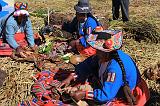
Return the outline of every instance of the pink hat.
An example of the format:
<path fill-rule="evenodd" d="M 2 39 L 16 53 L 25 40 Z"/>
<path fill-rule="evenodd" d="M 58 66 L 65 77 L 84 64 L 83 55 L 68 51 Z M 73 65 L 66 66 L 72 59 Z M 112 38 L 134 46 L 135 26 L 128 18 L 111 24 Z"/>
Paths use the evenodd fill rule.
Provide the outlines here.
<path fill-rule="evenodd" d="M 25 10 L 18 10 L 14 12 L 13 16 L 17 16 L 24 15 L 29 16 L 29 12 Z"/>
<path fill-rule="evenodd" d="M 29 16 L 29 12 L 27 11 L 28 9 L 28 4 L 27 3 L 25 4 L 21 2 L 16 2 L 14 5 L 15 11 L 13 15 L 13 16 L 17 16 L 24 15 Z"/>

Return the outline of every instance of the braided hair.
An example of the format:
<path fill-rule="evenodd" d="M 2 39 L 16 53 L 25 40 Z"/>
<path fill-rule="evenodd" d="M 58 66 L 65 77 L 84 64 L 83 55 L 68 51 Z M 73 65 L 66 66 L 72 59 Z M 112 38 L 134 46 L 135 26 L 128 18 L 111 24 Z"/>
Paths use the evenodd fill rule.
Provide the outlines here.
<path fill-rule="evenodd" d="M 112 59 L 115 59 L 118 63 L 122 71 L 122 77 L 124 84 L 124 85 L 128 85 L 128 82 L 126 80 L 126 73 L 122 60 L 121 60 L 117 51 L 114 51 L 110 53 Z"/>
<path fill-rule="evenodd" d="M 124 84 L 122 87 L 123 87 L 123 89 L 125 96 L 127 100 L 130 105 L 131 106 L 138 104 L 137 103 L 135 98 L 132 94 L 127 81 L 126 78 L 126 73 L 123 62 L 122 61 L 119 56 L 118 52 L 116 51 L 114 51 L 110 53 L 111 59 L 115 59 L 118 63 L 121 69 L 122 73 L 122 77 Z"/>

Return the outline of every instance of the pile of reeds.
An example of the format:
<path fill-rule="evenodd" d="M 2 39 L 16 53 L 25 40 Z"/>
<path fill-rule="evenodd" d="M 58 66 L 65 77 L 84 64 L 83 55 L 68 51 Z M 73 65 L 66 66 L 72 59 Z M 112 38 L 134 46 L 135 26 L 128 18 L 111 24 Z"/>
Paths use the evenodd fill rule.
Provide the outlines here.
<path fill-rule="evenodd" d="M 128 36 L 134 38 L 135 40 L 140 42 L 140 41 L 144 40 L 142 41 L 148 42 L 159 43 L 160 41 L 160 29 L 158 29 L 158 27 L 153 23 L 149 22 L 145 20 L 135 20 L 127 22 L 126 22 L 123 27 L 123 29 L 127 32 L 131 33 L 131 36 Z"/>
<path fill-rule="evenodd" d="M 25 100 L 32 100 L 30 99 L 34 96 L 32 95 L 31 94 L 31 86 L 33 85 L 34 81 L 33 76 L 39 71 L 45 70 L 49 70 L 53 71 L 55 70 L 59 70 L 63 69 L 64 70 L 74 70 L 74 68 L 72 64 L 69 64 L 62 61 L 58 60 L 57 61 L 53 63 L 48 60 L 41 61 L 37 61 L 36 64 L 38 66 L 37 69 L 34 63 L 15 61 L 14 62 L 11 58 L 3 57 L 5 58 L 0 58 L 0 62 L 1 62 L 0 66 L 2 70 L 7 73 L 7 77 L 6 77 L 4 82 L 3 83 L 2 87 L 0 89 L 0 106 L 15 106 L 19 103 Z M 41 70 L 38 70 L 39 69 Z"/>
<path fill-rule="evenodd" d="M 7 75 L 6 72 L 0 69 L 0 87 L 2 87 L 3 83 L 4 82 Z"/>
<path fill-rule="evenodd" d="M 5 58 L 0 58 L 0 65 L 1 69 L 5 71 L 7 73 L 7 77 L 4 82 L 2 87 L 0 89 L 0 105 L 3 106 L 15 106 L 21 101 L 30 98 L 31 96 L 30 92 L 31 86 L 33 83 L 32 77 L 35 71 L 32 63 L 24 63 L 12 61 L 10 58 L 4 57 Z"/>
<path fill-rule="evenodd" d="M 157 81 L 155 82 L 160 83 L 160 61 L 156 63 L 157 64 L 152 65 L 145 70 L 144 73 L 145 77 L 150 80 Z"/>

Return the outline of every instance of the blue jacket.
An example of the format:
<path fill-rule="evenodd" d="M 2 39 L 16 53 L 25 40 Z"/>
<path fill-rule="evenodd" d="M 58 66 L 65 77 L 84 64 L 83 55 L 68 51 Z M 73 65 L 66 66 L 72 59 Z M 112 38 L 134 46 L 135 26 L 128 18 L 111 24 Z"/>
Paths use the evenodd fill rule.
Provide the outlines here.
<path fill-rule="evenodd" d="M 122 74 L 122 73 L 121 69 L 118 63 L 115 59 L 112 59 L 108 64 L 105 69 L 105 71 L 103 74 L 103 81 L 101 84 L 101 88 L 99 87 L 97 87 L 98 85 L 94 88 L 94 91 L 89 93 L 92 94 L 93 94 L 93 96 L 94 100 L 100 103 L 105 103 L 112 100 L 117 97 L 118 97 L 118 94 L 122 92 L 120 90 L 123 85 Z M 129 55 L 120 50 L 118 50 L 118 52 L 119 56 L 122 61 L 123 62 L 126 73 L 126 79 L 128 82 L 130 88 L 132 91 L 135 87 L 137 83 L 140 76 L 139 77 L 139 72 L 135 64 Z M 82 80 L 86 80 L 88 77 L 92 75 L 97 76 L 98 80 L 99 79 L 98 74 L 98 70 L 100 67 L 99 63 L 98 62 L 98 58 L 96 57 L 91 57 L 89 58 L 83 62 L 76 66 L 76 72 L 78 76 L 78 78 Z M 124 95 L 125 94 L 120 94 L 120 96 Z M 96 81 L 92 82 L 95 83 L 95 82 Z"/>
<path fill-rule="evenodd" d="M 93 18 L 89 17 L 88 17 L 86 21 L 85 20 L 85 24 L 84 22 L 83 24 L 79 29 L 79 35 L 83 36 L 80 38 L 80 43 L 85 47 L 87 47 L 87 43 L 86 40 L 89 34 L 92 33 L 93 30 L 98 26 L 96 22 Z M 86 32 L 85 33 L 85 31 L 86 31 Z"/>
<path fill-rule="evenodd" d="M 79 23 L 76 18 L 77 17 L 75 17 L 70 24 L 64 24 L 62 29 L 67 31 L 71 33 L 76 32 L 81 36 L 83 36 L 80 38 L 80 42 L 84 47 L 88 47 L 87 46 L 86 38 L 88 37 L 88 33 L 89 35 L 98 25 L 96 21 L 92 17 L 88 17 L 84 23 Z"/>
<path fill-rule="evenodd" d="M 7 21 L 5 31 L 6 40 L 9 44 L 9 45 L 15 49 L 19 46 L 15 40 L 14 37 L 15 33 L 19 32 L 26 33 L 27 40 L 29 44 L 30 47 L 33 47 L 34 45 L 34 40 L 31 21 L 28 16 L 27 20 L 24 20 L 22 24 L 20 25 L 17 24 L 17 22 L 13 16 L 11 16 Z M 6 18 L 6 17 L 0 20 L 0 33 L 2 29 L 3 24 L 4 25 Z"/>

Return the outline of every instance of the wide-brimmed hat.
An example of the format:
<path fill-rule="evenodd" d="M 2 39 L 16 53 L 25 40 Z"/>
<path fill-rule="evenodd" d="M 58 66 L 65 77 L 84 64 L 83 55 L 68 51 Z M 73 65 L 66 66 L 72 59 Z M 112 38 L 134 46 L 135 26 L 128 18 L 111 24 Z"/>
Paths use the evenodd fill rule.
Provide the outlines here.
<path fill-rule="evenodd" d="M 81 13 L 90 13 L 91 11 L 91 7 L 89 5 L 89 0 L 80 0 L 77 2 L 79 3 L 75 5 L 74 8 L 76 11 L 76 12 Z"/>
<path fill-rule="evenodd" d="M 28 4 L 27 3 L 17 2 L 14 4 L 15 11 L 13 15 L 16 16 L 24 15 L 29 16 L 29 12 L 27 11 L 28 9 Z"/>
<path fill-rule="evenodd" d="M 104 51 L 105 52 L 109 52 L 120 49 L 122 45 L 122 31 L 118 30 L 106 30 L 92 34 L 89 35 L 87 39 L 88 44 L 92 46 L 94 48 L 98 50 Z"/>

